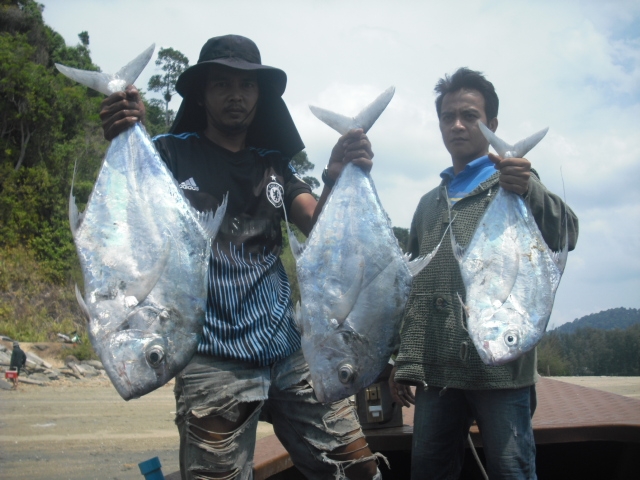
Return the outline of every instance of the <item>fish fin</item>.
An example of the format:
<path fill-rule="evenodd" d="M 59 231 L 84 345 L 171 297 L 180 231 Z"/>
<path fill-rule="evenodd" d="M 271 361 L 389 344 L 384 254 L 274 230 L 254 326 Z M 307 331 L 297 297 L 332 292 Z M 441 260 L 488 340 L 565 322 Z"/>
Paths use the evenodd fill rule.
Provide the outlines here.
<path fill-rule="evenodd" d="M 447 229 L 450 229 L 450 237 L 452 248 L 453 253 L 457 261 L 461 262 L 466 252 L 466 248 L 464 248 L 456 242 L 455 236 L 451 227 L 452 224 L 455 219 L 455 215 L 452 219 L 451 210 L 451 203 L 450 199 L 448 195 L 448 191 L 445 186 L 446 201 L 448 209 L 449 219 L 450 220 Z M 441 245 L 439 243 L 436 249 Z M 446 235 L 446 229 L 445 232 Z"/>
<path fill-rule="evenodd" d="M 283 204 L 282 206 L 285 219 L 285 223 L 290 246 L 294 259 L 296 262 L 304 251 L 306 246 L 306 242 L 300 243 L 297 238 L 290 229 L 286 211 Z"/>
<path fill-rule="evenodd" d="M 495 150 L 501 158 L 506 158 L 507 154 L 512 151 L 513 151 L 514 147 L 496 136 L 494 132 L 489 129 L 482 121 L 478 121 L 479 128 L 486 139 Z"/>
<path fill-rule="evenodd" d="M 216 236 L 226 212 L 228 201 L 228 193 L 225 193 L 222 203 L 218 207 L 214 215 L 212 211 L 202 212 L 195 210 L 196 217 L 205 234 L 206 237 L 212 239 Z"/>
<path fill-rule="evenodd" d="M 469 314 L 469 310 L 462 299 L 458 291 L 456 294 L 460 303 L 461 307 L 462 308 L 465 315 L 465 318 L 468 318 Z M 461 323 L 464 330 L 468 332 L 468 328 L 466 325 L 466 323 L 463 318 Z"/>
<path fill-rule="evenodd" d="M 395 93 L 395 87 L 391 86 L 368 105 L 355 117 L 349 117 L 339 114 L 314 106 L 310 106 L 312 113 L 319 119 L 342 135 L 346 134 L 349 130 L 357 128 L 362 128 L 365 133 L 369 130 L 381 114 L 385 109 Z"/>
<path fill-rule="evenodd" d="M 74 172 L 72 178 L 72 182 L 70 190 L 69 201 L 69 222 L 71 231 L 74 238 L 78 227 L 82 220 L 83 216 L 79 213 L 73 193 L 73 189 L 74 185 L 76 172 L 77 168 L 77 158 L 74 164 Z"/>
<path fill-rule="evenodd" d="M 544 137 L 548 131 L 548 127 L 518 142 L 514 145 L 509 144 L 495 135 L 483 122 L 478 122 L 478 125 L 482 133 L 499 155 L 503 158 L 515 157 L 516 158 L 521 158 L 540 142 Z"/>
<path fill-rule="evenodd" d="M 155 49 L 155 43 L 154 43 L 126 65 L 119 70 L 115 75 L 116 78 L 124 80 L 127 85 L 132 85 L 146 66 L 152 57 Z"/>
<path fill-rule="evenodd" d="M 339 324 L 343 323 L 351 312 L 359 296 L 362 289 L 364 277 L 364 261 L 356 261 L 357 265 L 353 276 L 354 280 L 348 290 L 335 301 L 331 308 L 331 310 Z"/>
<path fill-rule="evenodd" d="M 381 94 L 371 103 L 367 106 L 355 117 L 356 125 L 362 129 L 366 134 L 385 109 L 393 97 L 395 92 L 395 87 L 391 86 Z"/>
<path fill-rule="evenodd" d="M 91 317 L 89 310 L 87 306 L 77 285 L 76 283 L 75 288 L 75 295 L 82 313 L 87 321 L 88 322 L 90 321 Z"/>
<path fill-rule="evenodd" d="M 355 120 L 353 117 L 347 117 L 319 107 L 310 106 L 310 109 L 316 117 L 342 135 L 346 134 L 350 129 L 354 128 Z"/>
<path fill-rule="evenodd" d="M 138 304 L 144 300 L 155 286 L 165 269 L 169 259 L 171 250 L 171 242 L 167 240 L 161 252 L 161 256 L 151 269 L 140 276 L 138 281 L 128 285 L 124 293 L 126 297 L 135 297 Z M 126 305 L 131 308 L 135 306 L 130 302 Z"/>
<path fill-rule="evenodd" d="M 151 58 L 155 49 L 155 44 L 153 44 L 133 60 L 123 67 L 114 75 L 108 74 L 100 72 L 81 70 L 64 66 L 56 63 L 55 66 L 62 74 L 75 81 L 104 94 L 109 95 L 117 91 L 123 91 L 126 87 L 134 82 L 145 67 Z"/>
<path fill-rule="evenodd" d="M 564 206 L 564 239 L 563 248 L 558 252 L 552 252 L 552 257 L 557 266 L 559 270 L 561 275 L 563 274 L 565 269 L 568 257 L 568 246 L 569 242 L 568 225 L 568 216 L 566 198 L 566 193 L 564 183 L 564 179 L 562 175 L 562 169 L 561 171 L 561 175 L 563 187 Z"/>
<path fill-rule="evenodd" d="M 541 141 L 548 132 L 548 127 L 547 127 L 518 142 L 514 146 L 514 152 L 513 157 L 519 158 L 523 157 Z"/>
<path fill-rule="evenodd" d="M 426 267 L 437 253 L 448 231 L 451 226 L 452 221 L 450 221 L 440 241 L 433 250 L 429 253 L 425 255 L 418 257 L 412 261 L 408 261 L 409 257 L 405 255 L 405 260 L 407 260 L 407 265 L 413 278 L 422 270 L 422 269 Z"/>

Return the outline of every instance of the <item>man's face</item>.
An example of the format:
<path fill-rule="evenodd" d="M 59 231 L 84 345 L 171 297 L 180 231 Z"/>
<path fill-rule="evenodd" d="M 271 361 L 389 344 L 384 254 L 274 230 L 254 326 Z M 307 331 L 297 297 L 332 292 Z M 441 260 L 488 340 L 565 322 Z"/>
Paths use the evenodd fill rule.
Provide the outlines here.
<path fill-rule="evenodd" d="M 240 133 L 246 130 L 255 117 L 256 107 L 259 95 L 259 90 L 256 72 L 232 69 L 224 66 L 212 66 L 208 71 L 204 94 L 204 105 L 206 110 L 208 126 L 213 127 L 224 133 Z"/>
<path fill-rule="evenodd" d="M 462 89 L 445 95 L 442 102 L 439 124 L 444 144 L 451 155 L 454 162 L 465 165 L 487 153 L 489 144 L 478 127 L 478 121 L 484 122 L 493 132 L 497 127 L 497 118 L 492 119 L 488 124 L 485 111 L 485 100 L 482 94 L 475 90 L 468 90 Z"/>

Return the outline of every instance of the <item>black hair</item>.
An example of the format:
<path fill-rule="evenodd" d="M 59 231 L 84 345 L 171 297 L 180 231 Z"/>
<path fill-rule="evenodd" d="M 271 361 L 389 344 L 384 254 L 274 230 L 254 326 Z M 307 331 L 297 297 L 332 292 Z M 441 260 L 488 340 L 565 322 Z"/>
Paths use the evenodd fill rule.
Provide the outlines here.
<path fill-rule="evenodd" d="M 498 116 L 499 100 L 492 83 L 485 78 L 482 72 L 471 70 L 466 67 L 461 67 L 451 76 L 447 75 L 443 78 L 439 79 L 434 89 L 438 96 L 435 102 L 438 118 L 440 118 L 443 99 L 446 94 L 456 92 L 461 89 L 475 90 L 482 94 L 485 101 L 485 113 L 488 122 Z"/>

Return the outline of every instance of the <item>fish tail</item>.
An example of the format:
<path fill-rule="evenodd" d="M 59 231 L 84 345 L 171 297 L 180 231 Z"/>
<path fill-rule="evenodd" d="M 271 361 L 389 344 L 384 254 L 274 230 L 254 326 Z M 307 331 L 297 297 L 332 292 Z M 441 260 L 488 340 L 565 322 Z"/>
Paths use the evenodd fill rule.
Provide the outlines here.
<path fill-rule="evenodd" d="M 155 43 L 122 68 L 115 74 L 75 69 L 56 63 L 56 67 L 62 74 L 75 81 L 104 94 L 109 95 L 117 91 L 123 91 L 128 85 L 132 85 L 142 71 L 146 66 L 151 58 L 155 49 Z"/>
<path fill-rule="evenodd" d="M 366 133 L 372 126 L 387 106 L 395 93 L 395 87 L 392 86 L 379 95 L 373 102 L 368 105 L 355 117 L 349 117 L 314 106 L 310 106 L 312 113 L 319 119 L 342 135 L 346 134 L 351 129 L 361 128 Z"/>
<path fill-rule="evenodd" d="M 509 144 L 495 135 L 483 122 L 478 122 L 478 125 L 482 133 L 499 155 L 503 158 L 507 158 L 512 157 L 517 158 L 521 158 L 540 142 L 544 137 L 548 131 L 548 127 L 535 133 L 532 135 L 518 142 L 514 145 Z"/>

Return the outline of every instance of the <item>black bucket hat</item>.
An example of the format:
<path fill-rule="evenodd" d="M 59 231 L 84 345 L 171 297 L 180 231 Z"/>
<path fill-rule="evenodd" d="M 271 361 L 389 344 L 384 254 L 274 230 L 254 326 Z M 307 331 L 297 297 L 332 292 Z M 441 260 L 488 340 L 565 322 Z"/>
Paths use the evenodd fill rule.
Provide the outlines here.
<path fill-rule="evenodd" d="M 222 65 L 239 70 L 256 71 L 260 89 L 260 93 L 255 117 L 247 133 L 247 144 L 254 147 L 278 150 L 289 158 L 302 150 L 304 146 L 286 105 L 281 97 L 285 90 L 287 79 L 285 72 L 273 67 L 262 65 L 260 53 L 255 43 L 246 37 L 235 35 L 226 35 L 209 39 L 202 48 L 197 64 L 190 67 L 181 74 L 176 83 L 176 91 L 184 98 L 170 130 L 173 134 L 202 131 L 206 126 L 206 115 L 203 106 L 198 104 L 199 94 L 204 87 L 205 75 L 210 65 Z"/>

